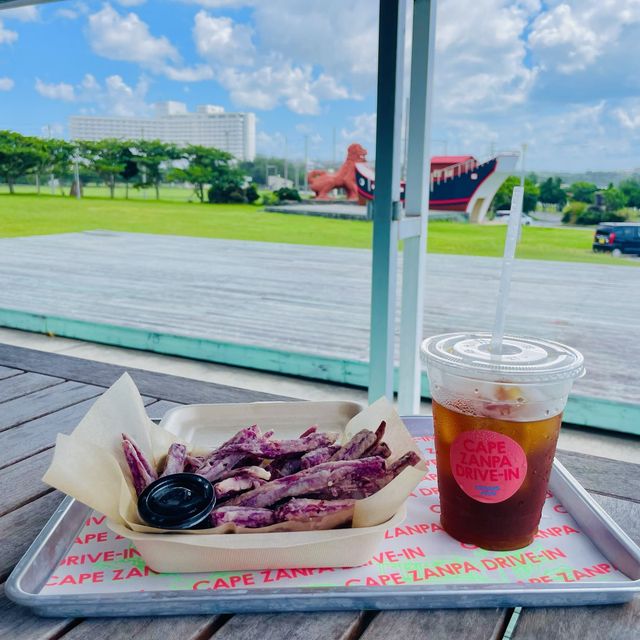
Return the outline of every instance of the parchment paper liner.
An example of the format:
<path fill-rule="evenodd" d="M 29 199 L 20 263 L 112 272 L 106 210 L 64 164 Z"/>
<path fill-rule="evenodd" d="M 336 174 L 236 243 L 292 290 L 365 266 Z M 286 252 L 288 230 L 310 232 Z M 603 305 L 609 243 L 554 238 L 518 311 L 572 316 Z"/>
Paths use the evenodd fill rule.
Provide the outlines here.
<path fill-rule="evenodd" d="M 43 478 L 44 482 L 64 492 L 105 515 L 115 523 L 140 533 L 172 533 L 172 538 L 198 536 L 197 546 L 207 546 L 207 534 L 213 547 L 218 534 L 308 531 L 331 528 L 342 525 L 348 518 L 343 514 L 333 515 L 314 523 L 281 523 L 258 529 L 241 528 L 230 523 L 214 528 L 179 532 L 162 530 L 144 525 L 138 515 L 135 491 L 129 481 L 129 473 L 121 446 L 121 433 L 125 432 L 134 439 L 148 458 L 157 464 L 165 454 L 170 444 L 180 439 L 154 424 L 147 416 L 142 399 L 132 379 L 126 373 L 97 400 L 70 436 L 58 434 L 52 463 Z M 387 521 L 396 513 L 427 471 L 425 463 L 421 462 L 418 466 L 407 468 L 384 488 L 368 498 L 356 502 L 353 512 L 352 528 L 373 527 Z M 410 450 L 421 454 L 397 413 L 384 397 L 352 418 L 344 429 L 343 442 L 363 428 L 374 430 L 382 420 L 386 420 L 387 426 L 384 439 L 391 451 L 390 462 Z"/>

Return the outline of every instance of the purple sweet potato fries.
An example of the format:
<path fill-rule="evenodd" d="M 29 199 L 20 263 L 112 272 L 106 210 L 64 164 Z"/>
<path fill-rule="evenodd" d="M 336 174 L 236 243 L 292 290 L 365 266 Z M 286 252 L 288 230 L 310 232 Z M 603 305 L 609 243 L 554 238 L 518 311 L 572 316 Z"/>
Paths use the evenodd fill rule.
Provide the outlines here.
<path fill-rule="evenodd" d="M 357 433 L 343 445 L 335 444 L 338 434 L 318 432 L 316 426 L 310 427 L 296 439 L 275 440 L 272 431 L 262 433 L 257 425 L 242 429 L 216 449 L 205 455 L 189 454 L 185 445 L 177 443 L 171 445 L 159 474 L 130 437 L 122 434 L 122 445 L 134 488 L 138 496 L 156 478 L 186 471 L 200 475 L 212 482 L 216 498 L 216 505 L 210 516 L 212 528 L 229 522 L 243 528 L 259 528 L 278 523 L 311 523 L 342 512 L 349 520 L 356 500 L 368 497 L 380 490 L 407 467 L 418 464 L 419 456 L 411 450 L 388 464 L 391 451 L 383 440 L 386 424 L 384 420 L 374 432 L 365 429 Z"/>

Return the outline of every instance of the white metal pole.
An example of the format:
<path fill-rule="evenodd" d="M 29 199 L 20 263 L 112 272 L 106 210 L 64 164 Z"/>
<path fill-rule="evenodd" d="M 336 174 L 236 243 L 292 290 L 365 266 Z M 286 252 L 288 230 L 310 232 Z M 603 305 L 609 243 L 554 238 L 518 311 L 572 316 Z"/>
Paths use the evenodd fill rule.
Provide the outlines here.
<path fill-rule="evenodd" d="M 376 191 L 373 208 L 372 277 L 369 388 L 369 400 L 373 402 L 383 395 L 392 400 L 393 395 L 395 317 L 397 266 L 397 213 L 400 207 L 401 117 L 402 113 L 406 0 L 380 0 L 377 96 L 376 160 Z"/>
<path fill-rule="evenodd" d="M 400 348 L 399 385 L 399 410 L 402 415 L 417 414 L 420 406 L 421 388 L 421 371 L 419 349 L 423 334 L 424 294 L 424 284 L 430 185 L 430 138 L 433 67 L 437 1 L 433 0 L 414 0 L 411 63 L 411 90 L 408 115 L 407 176 L 405 195 L 405 214 L 407 218 L 420 217 L 419 234 L 404 239 Z"/>

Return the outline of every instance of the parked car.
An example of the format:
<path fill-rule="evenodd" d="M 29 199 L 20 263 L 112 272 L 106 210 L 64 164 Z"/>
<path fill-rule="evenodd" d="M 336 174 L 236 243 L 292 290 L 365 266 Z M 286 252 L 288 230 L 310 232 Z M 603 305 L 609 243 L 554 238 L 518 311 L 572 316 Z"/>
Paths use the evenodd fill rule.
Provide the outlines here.
<path fill-rule="evenodd" d="M 498 223 L 503 222 L 501 223 L 507 224 L 510 213 L 510 210 L 499 210 L 495 212 L 495 219 Z M 533 218 L 525 213 L 521 213 L 521 224 L 528 226 L 532 224 Z"/>
<path fill-rule="evenodd" d="M 592 246 L 594 252 L 610 252 L 614 256 L 619 256 L 624 253 L 640 255 L 640 223 L 601 223 L 596 229 Z"/>

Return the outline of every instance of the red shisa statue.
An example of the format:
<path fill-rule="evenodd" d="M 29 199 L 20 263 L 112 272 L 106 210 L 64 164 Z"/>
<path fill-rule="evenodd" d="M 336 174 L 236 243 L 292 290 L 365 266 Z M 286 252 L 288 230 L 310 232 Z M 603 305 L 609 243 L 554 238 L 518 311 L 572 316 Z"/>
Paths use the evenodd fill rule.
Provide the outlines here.
<path fill-rule="evenodd" d="M 308 173 L 307 178 L 309 188 L 316 193 L 315 199 L 320 200 L 330 200 L 328 194 L 334 189 L 344 189 L 346 193 L 346 199 L 352 201 L 358 200 L 358 192 L 356 186 L 356 174 L 355 167 L 356 163 L 362 163 L 366 162 L 367 150 L 357 143 L 353 143 L 348 147 L 346 160 L 337 172 L 332 174 L 321 170 L 313 170 Z"/>

